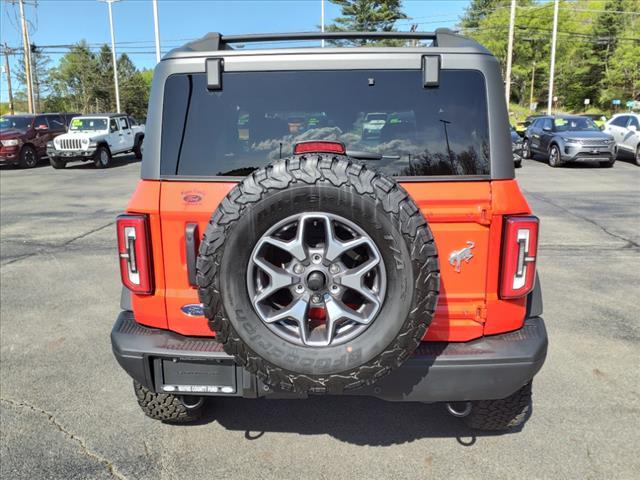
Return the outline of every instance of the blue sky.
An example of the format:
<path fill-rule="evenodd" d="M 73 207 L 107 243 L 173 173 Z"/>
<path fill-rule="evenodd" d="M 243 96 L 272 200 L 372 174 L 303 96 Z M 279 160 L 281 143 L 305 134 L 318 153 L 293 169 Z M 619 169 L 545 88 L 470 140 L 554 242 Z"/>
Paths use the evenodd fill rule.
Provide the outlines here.
<path fill-rule="evenodd" d="M 239 0 L 231 1 L 215 0 L 159 0 L 159 18 L 162 52 L 166 52 L 190 39 L 199 37 L 210 31 L 218 31 L 224 34 L 245 33 L 305 31 L 316 30 L 320 22 L 321 0 Z M 107 5 L 96 0 L 27 0 L 26 15 L 30 23 L 30 42 L 37 45 L 61 45 L 72 44 L 84 39 L 90 44 L 110 43 Z M 155 64 L 153 21 L 151 0 L 121 0 L 113 5 L 114 21 L 118 54 L 126 52 L 138 67 L 152 68 Z M 408 30 L 411 23 L 419 23 L 419 30 L 429 31 L 439 27 L 453 27 L 468 4 L 468 0 L 404 0 L 404 10 L 412 20 L 398 22 L 398 30 Z M 17 5 L 13 5 L 4 0 L 0 0 L 0 42 L 13 47 L 21 47 L 21 32 Z M 326 23 L 340 14 L 339 8 L 325 0 Z M 6 77 L 3 69 L 0 85 L 0 99 L 7 102 Z M 14 90 L 23 88 L 12 73 Z M 11 66 L 22 60 L 22 56 L 11 56 Z M 54 53 L 50 55 L 54 65 L 62 53 Z M 64 48 L 54 48 L 48 52 L 63 52 Z"/>

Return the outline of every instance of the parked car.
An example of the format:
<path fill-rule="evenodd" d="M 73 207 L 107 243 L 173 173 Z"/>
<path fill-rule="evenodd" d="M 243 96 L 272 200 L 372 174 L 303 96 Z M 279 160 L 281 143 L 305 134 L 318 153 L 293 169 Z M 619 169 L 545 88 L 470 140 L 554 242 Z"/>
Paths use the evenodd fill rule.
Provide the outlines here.
<path fill-rule="evenodd" d="M 59 113 L 10 115 L 5 115 L 0 118 L 0 165 L 12 164 L 26 168 L 32 168 L 36 166 L 42 157 L 46 156 L 47 152 L 46 147 L 48 142 L 67 131 L 67 119 L 73 114 Z"/>
<path fill-rule="evenodd" d="M 111 114 L 93 114 L 74 117 L 71 122 L 68 133 L 61 135 L 47 145 L 47 151 L 52 167 L 56 169 L 62 169 L 70 162 L 81 161 L 85 162 L 92 161 L 97 168 L 107 168 L 111 162 L 112 156 L 118 154 L 133 152 L 137 158 L 141 158 L 144 135 L 144 126 L 139 125 L 130 117 L 125 114 Z"/>
<path fill-rule="evenodd" d="M 536 115 L 531 115 L 527 117 L 524 121 L 516 123 L 515 128 L 516 132 L 521 136 L 523 136 L 527 129 L 535 119 L 544 116 L 543 114 L 534 114 Z"/>
<path fill-rule="evenodd" d="M 474 429 L 502 430 L 520 426 L 530 414 L 533 377 L 543 365 L 547 348 L 540 289 L 535 270 L 539 225 L 515 179 L 500 63 L 484 47 L 445 28 L 421 35 L 434 45 L 399 53 L 386 47 L 351 47 L 355 53 L 309 47 L 302 56 L 278 49 L 250 49 L 251 44 L 265 39 L 265 35 L 227 36 L 212 33 L 166 55 L 154 73 L 147 126 L 155 133 L 147 139 L 140 180 L 124 214 L 117 218 L 118 257 L 123 285 L 120 313 L 110 335 L 115 358 L 133 380 L 136 397 L 146 416 L 169 422 L 191 422 L 201 414 L 207 396 L 305 398 L 311 395 L 367 395 L 395 401 L 440 402 Z M 268 34 L 272 42 L 348 38 L 409 38 L 400 32 Z M 360 121 L 369 112 L 391 111 L 379 139 L 364 139 Z M 292 111 L 300 118 L 322 111 L 328 123 L 292 133 L 285 120 Z"/>
<path fill-rule="evenodd" d="M 512 150 L 515 168 L 522 168 L 522 153 L 523 141 L 522 137 L 518 134 L 513 126 L 511 126 L 510 131 L 512 146 Z"/>
<path fill-rule="evenodd" d="M 523 158 L 533 158 L 534 154 L 539 154 L 547 158 L 550 166 L 559 167 L 568 162 L 597 162 L 604 167 L 614 166 L 616 155 L 615 141 L 611 135 L 601 131 L 590 118 L 583 116 L 557 115 L 559 116 L 546 116 L 535 119 L 525 133 L 523 145 Z"/>
<path fill-rule="evenodd" d="M 634 155 L 635 163 L 640 166 L 640 114 L 634 113 L 624 113 L 615 115 L 605 124 L 604 131 L 613 136 L 616 143 L 619 154 L 629 154 Z"/>

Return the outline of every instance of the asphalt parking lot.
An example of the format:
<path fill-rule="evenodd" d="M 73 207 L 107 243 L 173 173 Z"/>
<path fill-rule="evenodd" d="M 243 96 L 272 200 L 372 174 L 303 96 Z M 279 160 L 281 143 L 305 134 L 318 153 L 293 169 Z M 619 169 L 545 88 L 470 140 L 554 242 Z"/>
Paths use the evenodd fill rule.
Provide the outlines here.
<path fill-rule="evenodd" d="M 114 167 L 102 171 L 83 164 L 56 171 L 47 165 L 31 170 L 0 168 L 1 285 L 0 312 L 0 476 L 5 479 L 170 478 L 465 478 L 637 478 L 640 466 L 637 448 L 640 443 L 640 316 L 637 309 L 640 290 L 640 168 L 621 160 L 611 169 L 576 167 L 554 170 L 539 161 L 528 161 L 516 174 L 541 223 L 539 262 L 550 342 L 548 360 L 534 383 L 534 413 L 521 431 L 499 435 L 479 434 L 465 428 L 439 405 L 394 404 L 372 399 L 328 397 L 302 401 L 225 399 L 212 402 L 204 421 L 192 426 L 168 426 L 145 417 L 135 403 L 130 378 L 115 364 L 108 336 L 119 309 L 120 284 L 115 249 L 114 216 L 124 208 L 139 176 L 139 163 L 128 157 L 114 159 Z"/>

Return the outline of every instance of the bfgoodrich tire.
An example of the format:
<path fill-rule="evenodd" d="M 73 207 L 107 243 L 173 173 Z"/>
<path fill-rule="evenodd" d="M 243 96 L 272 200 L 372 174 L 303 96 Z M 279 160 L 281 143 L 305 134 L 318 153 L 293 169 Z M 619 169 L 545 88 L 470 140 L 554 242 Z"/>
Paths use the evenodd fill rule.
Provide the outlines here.
<path fill-rule="evenodd" d="M 513 429 L 523 424 L 527 419 L 531 409 L 532 385 L 530 382 L 510 396 L 503 399 L 478 401 L 472 402 L 472 409 L 470 414 L 464 418 L 466 425 L 475 429 L 497 431 Z"/>
<path fill-rule="evenodd" d="M 435 243 L 426 221 L 406 191 L 395 182 L 343 157 L 315 154 L 282 160 L 255 172 L 234 188 L 221 203 L 210 221 L 201 244 L 197 267 L 199 295 L 211 327 L 227 352 L 267 384 L 288 391 L 323 393 L 335 393 L 371 384 L 406 360 L 418 345 L 432 319 L 439 291 L 439 268 Z M 342 305 L 341 313 L 358 301 L 345 279 L 338 287 L 340 272 L 333 278 L 331 272 L 347 270 L 359 254 L 367 261 L 378 259 L 373 280 L 359 278 L 363 302 L 375 289 L 381 296 L 375 316 L 366 326 L 333 314 L 335 305 Z M 294 239 L 305 239 L 315 246 L 294 251 L 287 258 L 286 249 L 280 250 L 282 268 L 270 266 L 266 277 L 251 266 L 267 235 L 284 222 L 285 233 L 289 228 Z M 307 305 L 300 315 L 271 323 L 265 320 L 263 308 L 252 293 L 254 277 L 268 283 L 265 289 L 277 291 L 266 310 L 279 312 L 280 304 Z M 331 264 L 330 245 L 344 224 L 347 237 L 355 231 L 353 241 L 367 238 L 367 252 L 353 248 Z M 273 277 L 279 273 L 293 274 L 295 267 L 304 272 L 299 283 L 275 290 Z M 306 304 L 304 298 L 313 298 L 316 293 L 321 305 Z M 308 344 L 317 332 L 322 346 Z M 306 251 L 310 252 L 311 261 L 298 260 Z M 333 318 L 342 322 L 334 329 L 329 322 Z M 338 241 L 343 246 L 349 241 L 343 238 Z M 312 308 L 319 314 L 313 319 Z M 348 333 L 339 341 L 343 330 Z"/>
<path fill-rule="evenodd" d="M 181 397 L 173 394 L 155 393 L 149 390 L 140 384 L 134 381 L 134 390 L 139 405 L 145 414 L 151 418 L 169 423 L 187 423 L 195 421 L 201 417 L 204 402 L 202 397 Z"/>
<path fill-rule="evenodd" d="M 50 157 L 49 159 L 51 166 L 55 169 L 64 169 L 66 166 L 66 161 L 62 159 L 59 157 Z"/>

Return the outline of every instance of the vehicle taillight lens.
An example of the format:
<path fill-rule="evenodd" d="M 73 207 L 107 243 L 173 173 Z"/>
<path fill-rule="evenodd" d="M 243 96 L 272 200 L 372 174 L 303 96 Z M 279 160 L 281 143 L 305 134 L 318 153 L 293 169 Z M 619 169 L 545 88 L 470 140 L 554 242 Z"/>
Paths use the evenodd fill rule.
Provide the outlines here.
<path fill-rule="evenodd" d="M 118 251 L 119 255 L 121 275 L 123 285 L 136 294 L 153 294 L 153 280 L 150 249 L 150 241 L 147 215 L 120 215 L 117 219 Z"/>
<path fill-rule="evenodd" d="M 534 287 L 539 224 L 538 218 L 534 216 L 505 216 L 503 234 L 502 257 L 500 288 L 500 297 L 504 299 L 520 298 L 528 294 Z"/>
<path fill-rule="evenodd" d="M 339 142 L 319 141 L 308 141 L 297 143 L 294 147 L 294 154 L 312 153 L 326 153 L 345 154 L 346 150 L 345 145 Z"/>

